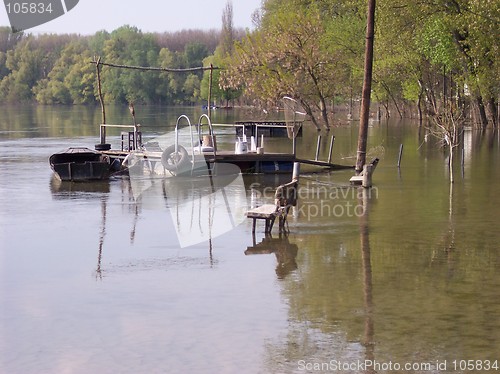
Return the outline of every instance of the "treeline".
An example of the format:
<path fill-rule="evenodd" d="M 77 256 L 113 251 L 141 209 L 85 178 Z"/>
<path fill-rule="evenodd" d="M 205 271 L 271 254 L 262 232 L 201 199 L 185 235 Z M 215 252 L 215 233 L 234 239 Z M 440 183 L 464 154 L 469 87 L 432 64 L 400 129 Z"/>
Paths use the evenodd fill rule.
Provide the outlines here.
<path fill-rule="evenodd" d="M 135 27 L 124 26 L 110 33 L 102 31 L 91 36 L 69 35 L 26 35 L 22 33 L 12 33 L 9 27 L 0 27 L 0 102 L 8 103 L 19 102 L 37 102 L 43 104 L 80 104 L 95 103 L 97 99 L 95 66 L 91 62 L 95 56 L 100 56 L 102 61 L 117 64 L 141 66 L 155 66 L 179 69 L 203 66 L 206 58 L 213 55 L 221 39 L 221 31 L 184 30 L 172 33 L 144 33 Z M 202 102 L 201 93 L 202 72 L 177 73 L 132 71 L 102 67 L 102 87 L 106 102 L 122 102 L 174 104 L 186 104 Z M 241 39 L 244 30 L 235 30 L 234 36 Z"/>
<path fill-rule="evenodd" d="M 447 117 L 479 123 L 483 127 L 489 125 L 498 126 L 498 109 L 500 94 L 500 7 L 498 1 L 458 0 L 409 1 L 395 0 L 377 0 L 372 100 L 386 108 L 385 114 L 394 116 Z M 332 119 L 331 107 L 335 103 L 347 103 L 351 108 L 360 95 L 362 84 L 367 4 L 366 0 L 265 0 L 263 4 L 257 29 L 237 44 L 227 69 L 222 74 L 222 83 L 227 88 L 245 88 L 245 95 L 259 101 L 276 102 L 285 94 L 295 96 L 318 125 L 322 123 L 328 126 Z"/>
<path fill-rule="evenodd" d="M 34 101 L 47 104 L 91 103 L 96 101 L 95 66 L 90 63 L 94 56 L 100 56 L 103 62 L 125 65 L 185 68 L 213 65 L 223 69 L 214 71 L 211 98 L 224 106 L 237 97 L 241 102 L 276 106 L 285 94 L 295 97 L 318 127 L 322 124 L 331 126 L 334 107 L 341 104 L 352 112 L 360 96 L 362 84 L 367 0 L 264 0 L 259 11 L 253 15 L 255 29 L 245 34 L 243 30 L 234 29 L 232 22 L 232 6 L 229 0 L 222 16 L 221 31 L 198 31 L 192 30 L 161 34 L 143 33 L 135 27 L 125 26 L 111 32 L 99 32 L 92 36 L 12 34 L 8 28 L 0 28 L 0 102 Z M 375 55 L 372 90 L 372 102 L 377 102 L 387 116 L 448 118 L 476 123 L 484 127 L 488 125 L 498 126 L 500 89 L 500 10 L 498 0 L 440 0 L 411 2 L 399 0 L 378 0 L 376 11 Z M 120 102 L 184 104 L 205 102 L 208 95 L 208 73 L 143 72 L 102 67 L 103 92 L 106 102 Z"/>

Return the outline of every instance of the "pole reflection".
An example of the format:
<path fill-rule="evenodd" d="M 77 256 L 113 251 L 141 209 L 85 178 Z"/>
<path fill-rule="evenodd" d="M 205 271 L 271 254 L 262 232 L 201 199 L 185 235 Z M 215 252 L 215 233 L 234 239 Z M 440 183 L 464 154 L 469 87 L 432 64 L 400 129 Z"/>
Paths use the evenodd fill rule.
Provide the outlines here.
<path fill-rule="evenodd" d="M 365 348 L 365 360 L 372 362 L 375 360 L 375 342 L 374 337 L 375 333 L 373 316 L 374 312 L 372 273 L 369 228 L 370 190 L 366 188 L 360 187 L 362 190 L 362 197 L 363 213 L 359 218 L 360 240 L 363 276 L 364 304 L 364 335 L 362 343 Z M 375 373 L 376 371 L 372 368 L 367 368 L 365 372 L 368 373 Z"/>
<path fill-rule="evenodd" d="M 106 222 L 107 200 L 107 196 L 103 196 L 101 199 L 101 226 L 99 236 L 98 258 L 96 270 L 96 279 L 102 280 L 102 266 L 101 268 L 102 260 L 102 255 L 104 243 L 104 239 L 106 235 Z"/>

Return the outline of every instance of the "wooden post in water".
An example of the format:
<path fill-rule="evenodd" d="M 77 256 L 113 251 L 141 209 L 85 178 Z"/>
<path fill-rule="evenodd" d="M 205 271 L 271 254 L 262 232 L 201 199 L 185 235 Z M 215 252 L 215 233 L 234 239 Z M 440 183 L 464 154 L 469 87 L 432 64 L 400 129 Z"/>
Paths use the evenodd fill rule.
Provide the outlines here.
<path fill-rule="evenodd" d="M 299 180 L 300 172 L 300 163 L 298 162 L 294 162 L 293 166 L 293 170 L 292 179 L 293 181 L 297 181 Z"/>
<path fill-rule="evenodd" d="M 464 177 L 465 171 L 465 150 L 463 146 L 462 145 L 461 154 L 461 165 L 462 177 Z"/>
<path fill-rule="evenodd" d="M 94 60 L 96 64 L 96 69 L 98 88 L 99 101 L 100 101 L 102 117 L 102 124 L 106 124 L 106 120 L 105 107 L 104 105 L 102 92 L 101 85 L 100 69 L 100 65 L 101 57 L 99 56 L 98 58 L 94 57 Z M 101 144 L 105 144 L 106 132 L 106 128 L 101 126 L 100 129 L 100 142 Z"/>
<path fill-rule="evenodd" d="M 331 163 L 331 159 L 332 155 L 333 146 L 335 138 L 335 137 L 333 134 L 331 137 L 330 147 L 329 148 L 329 152 L 328 163 Z"/>
<path fill-rule="evenodd" d="M 317 146 L 315 158 L 315 161 L 318 161 L 320 151 L 321 139 L 321 135 L 318 135 L 317 142 Z"/>
<path fill-rule="evenodd" d="M 399 154 L 398 159 L 398 165 L 397 163 L 398 168 L 400 168 L 401 162 L 403 151 L 403 144 L 400 144 Z"/>
<path fill-rule="evenodd" d="M 367 136 L 370 105 L 371 90 L 373 63 L 374 29 L 375 21 L 375 10 L 376 0 L 368 0 L 367 26 L 366 33 L 365 55 L 364 68 L 364 77 L 362 95 L 361 110 L 359 130 L 356 169 L 356 174 L 359 175 L 363 169 L 366 161 Z"/>
<path fill-rule="evenodd" d="M 365 164 L 363 168 L 363 176 L 362 185 L 364 188 L 368 188 L 372 187 L 372 178 L 373 168 L 373 164 Z"/>

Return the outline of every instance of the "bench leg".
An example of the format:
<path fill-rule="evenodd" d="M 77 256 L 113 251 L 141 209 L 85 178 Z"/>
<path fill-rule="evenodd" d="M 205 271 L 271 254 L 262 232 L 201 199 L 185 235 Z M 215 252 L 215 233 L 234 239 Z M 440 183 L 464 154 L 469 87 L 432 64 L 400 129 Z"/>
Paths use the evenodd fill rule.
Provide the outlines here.
<path fill-rule="evenodd" d="M 269 232 L 269 228 L 270 224 L 269 219 L 265 219 L 265 233 L 268 233 Z"/>
<path fill-rule="evenodd" d="M 273 217 L 269 219 L 269 229 L 270 230 L 266 231 L 270 233 L 271 232 L 275 221 L 275 217 Z M 267 223 L 267 220 L 266 221 Z"/>
<path fill-rule="evenodd" d="M 283 220 L 279 223 L 281 224 L 280 228 L 280 232 L 283 231 L 283 233 L 289 233 L 289 227 L 288 223 L 287 218 L 285 215 L 282 219 Z"/>
<path fill-rule="evenodd" d="M 256 223 L 256 218 L 253 218 L 252 232 L 253 234 L 255 233 Z"/>

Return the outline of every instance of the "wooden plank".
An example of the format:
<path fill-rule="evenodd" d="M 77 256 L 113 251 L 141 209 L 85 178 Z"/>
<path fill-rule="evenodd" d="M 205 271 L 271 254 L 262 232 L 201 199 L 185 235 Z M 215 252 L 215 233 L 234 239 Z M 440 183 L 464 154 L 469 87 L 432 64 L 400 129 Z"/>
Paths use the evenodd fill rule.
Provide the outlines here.
<path fill-rule="evenodd" d="M 267 204 L 263 205 L 248 211 L 247 213 L 247 217 L 249 218 L 264 219 L 268 219 L 275 215 L 276 211 L 276 205 L 272 204 Z"/>
<path fill-rule="evenodd" d="M 357 185 L 361 185 L 363 181 L 364 176 L 362 175 L 358 175 L 360 176 L 352 176 L 350 179 L 350 183 Z"/>
<path fill-rule="evenodd" d="M 350 169 L 354 168 L 354 166 L 348 165 L 342 165 L 330 163 L 324 161 L 316 160 L 300 159 L 296 159 L 295 161 L 300 163 L 323 167 L 340 170 L 341 169 Z"/>

